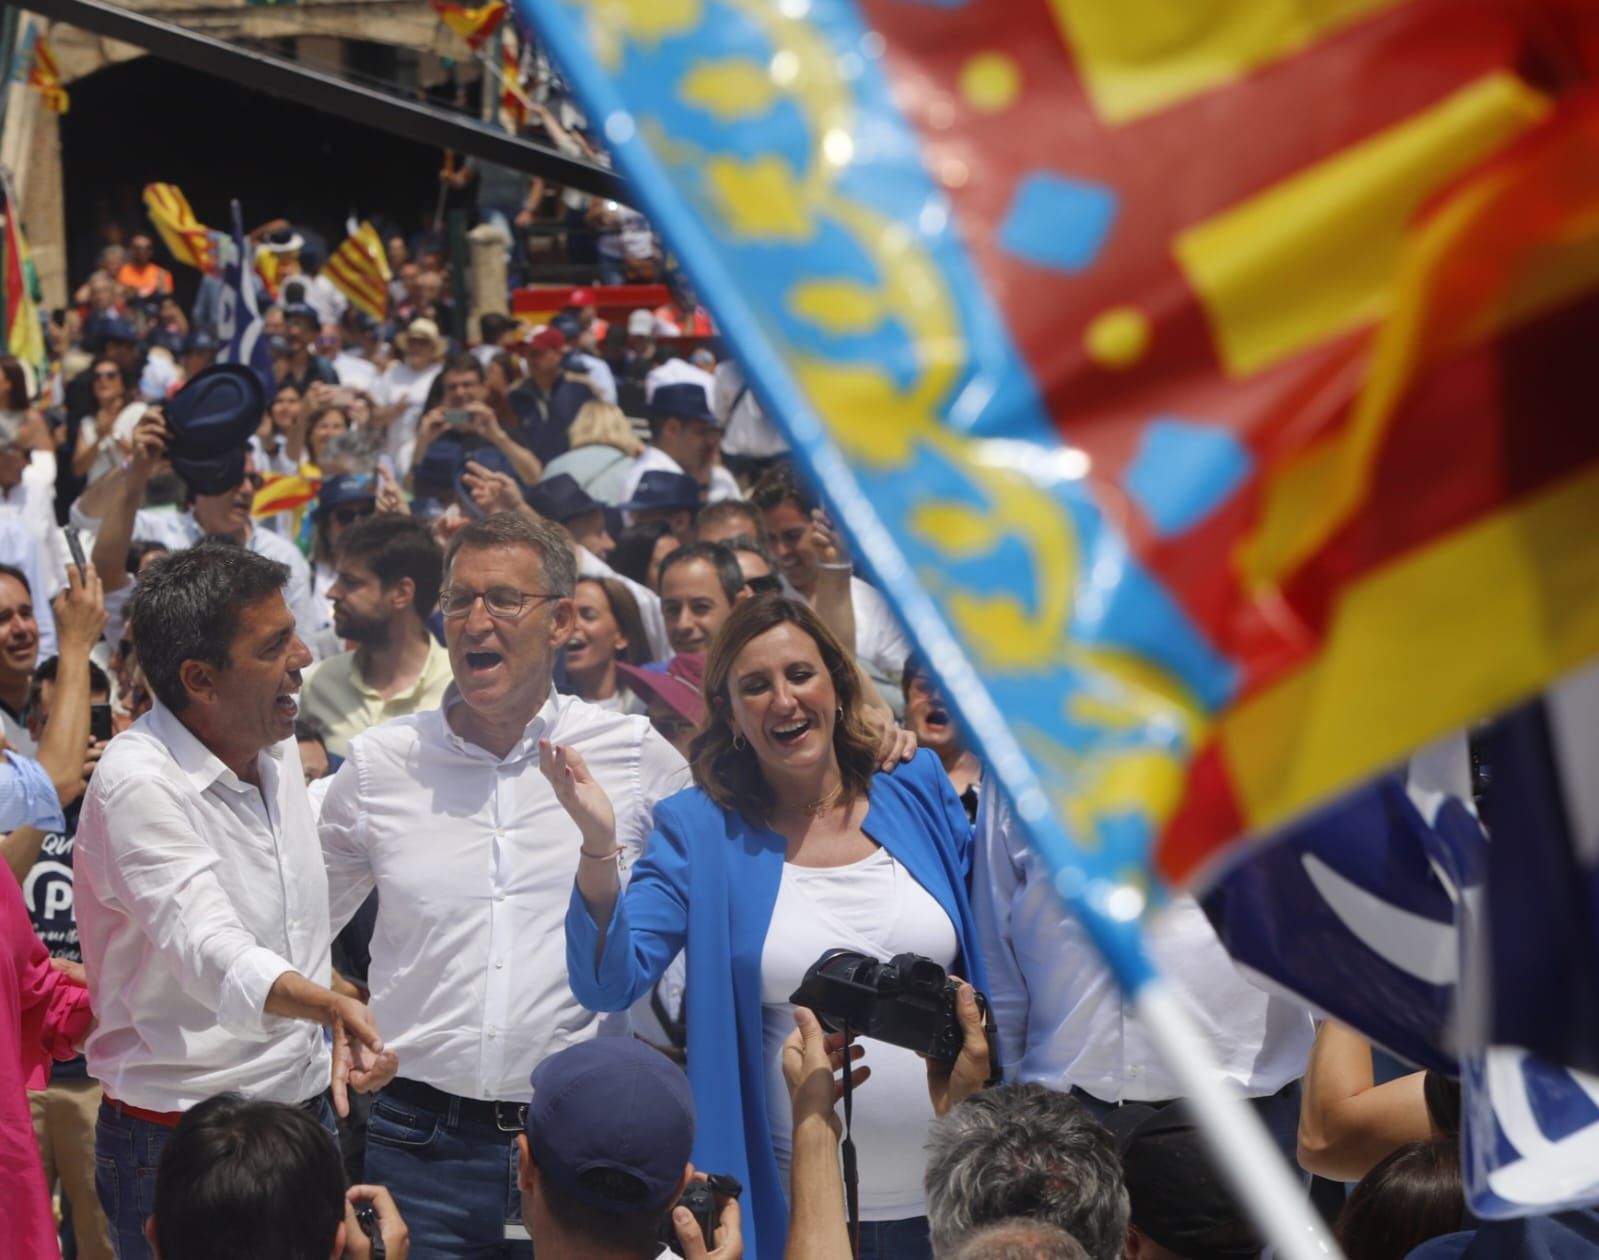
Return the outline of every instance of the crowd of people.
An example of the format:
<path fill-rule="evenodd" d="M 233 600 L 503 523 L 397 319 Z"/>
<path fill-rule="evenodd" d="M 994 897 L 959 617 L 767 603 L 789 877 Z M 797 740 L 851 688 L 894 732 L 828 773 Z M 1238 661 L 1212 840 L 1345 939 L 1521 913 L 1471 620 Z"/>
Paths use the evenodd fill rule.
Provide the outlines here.
<path fill-rule="evenodd" d="M 217 360 L 215 284 L 185 312 L 146 235 L 107 250 L 54 331 L 51 374 L 0 361 L 0 848 L 12 878 L 1 878 L 0 1159 L 11 1255 L 83 1257 L 638 1257 L 1034 1257 L 1218 1260 L 1259 1256 L 1264 1244 L 1211 1161 L 1171 1074 L 1050 882 L 885 599 L 864 577 L 689 291 L 606 324 L 593 290 L 538 327 L 488 313 L 464 345 L 447 336 L 457 299 L 438 251 L 396 235 L 388 324 L 352 309 L 291 227 L 263 232 L 279 281 L 265 318 L 274 382 L 257 396 Z M 1195 900 L 1180 895 L 1151 922 L 1154 955 L 1288 1159 L 1339 1185 L 1329 1212 L 1352 1258 L 1389 1260 L 1465 1228 L 1452 1083 L 1423 1074 L 1379 1081 L 1370 1046 L 1240 975 Z M 829 950 L 883 962 L 913 954 L 949 976 L 956 1058 L 829 1031 L 795 993 Z M 553 203 L 602 229 L 594 279 L 611 284 L 670 272 L 646 222 L 629 210 L 460 166 L 451 182 L 478 181 L 483 219 L 526 229 Z"/>

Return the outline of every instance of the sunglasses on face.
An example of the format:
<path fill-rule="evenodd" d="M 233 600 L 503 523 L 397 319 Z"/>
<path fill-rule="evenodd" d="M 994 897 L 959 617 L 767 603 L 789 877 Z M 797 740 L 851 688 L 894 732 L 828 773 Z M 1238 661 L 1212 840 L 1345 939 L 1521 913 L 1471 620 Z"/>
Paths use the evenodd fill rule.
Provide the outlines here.
<path fill-rule="evenodd" d="M 782 590 L 781 580 L 775 573 L 762 576 L 753 577 L 745 579 L 745 585 L 753 594 L 776 593 Z"/>
<path fill-rule="evenodd" d="M 352 525 L 357 521 L 376 513 L 375 503 L 364 505 L 345 505 L 334 509 L 331 518 L 344 527 Z"/>

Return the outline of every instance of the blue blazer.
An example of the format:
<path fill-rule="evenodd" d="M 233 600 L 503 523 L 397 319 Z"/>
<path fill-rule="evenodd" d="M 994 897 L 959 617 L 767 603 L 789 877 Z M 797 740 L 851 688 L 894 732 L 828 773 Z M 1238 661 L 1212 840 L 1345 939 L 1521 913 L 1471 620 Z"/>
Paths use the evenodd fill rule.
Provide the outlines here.
<path fill-rule="evenodd" d="M 687 1059 L 698 1118 L 692 1159 L 698 1170 L 735 1175 L 744 1185 L 746 1256 L 779 1260 L 786 1244 L 787 1198 L 772 1149 L 766 1095 L 761 992 L 761 955 L 783 872 L 784 838 L 717 805 L 696 788 L 664 800 L 656 807 L 653 833 L 607 928 L 604 953 L 595 967 L 599 930 L 575 888 L 566 921 L 568 969 L 574 994 L 591 1011 L 622 1011 L 647 992 L 681 948 L 685 950 Z M 954 924 L 960 945 L 959 974 L 983 990 L 986 984 L 968 892 L 972 838 L 967 817 L 938 759 L 925 748 L 893 772 L 874 776 L 863 826 L 941 906 Z"/>

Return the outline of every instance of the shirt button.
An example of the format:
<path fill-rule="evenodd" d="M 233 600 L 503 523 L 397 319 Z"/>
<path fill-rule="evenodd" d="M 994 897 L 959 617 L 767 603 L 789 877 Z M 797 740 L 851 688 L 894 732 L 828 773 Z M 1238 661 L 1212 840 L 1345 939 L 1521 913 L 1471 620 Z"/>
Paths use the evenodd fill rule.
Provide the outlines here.
<path fill-rule="evenodd" d="M 506 898 L 506 893 L 502 890 L 497 890 L 495 893 L 495 899 L 498 901 L 504 901 Z"/>
<path fill-rule="evenodd" d="M 488 1036 L 491 1040 L 496 1038 L 497 1034 L 495 1030 L 491 1028 L 488 1031 Z"/>
<path fill-rule="evenodd" d="M 495 961 L 495 965 L 496 969 L 502 969 L 504 965 L 504 959 L 499 959 Z"/>

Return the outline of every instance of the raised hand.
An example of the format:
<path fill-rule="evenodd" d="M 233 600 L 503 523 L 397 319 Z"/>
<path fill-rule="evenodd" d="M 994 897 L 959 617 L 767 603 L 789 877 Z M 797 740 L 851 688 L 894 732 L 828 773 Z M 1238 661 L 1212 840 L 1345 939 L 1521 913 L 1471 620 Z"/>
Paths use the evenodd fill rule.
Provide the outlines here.
<path fill-rule="evenodd" d="M 539 762 L 541 771 L 554 789 L 557 799 L 580 830 L 584 852 L 595 857 L 608 854 L 616 848 L 614 810 L 604 790 L 592 776 L 580 754 L 570 747 L 552 745 L 549 740 L 539 742 Z"/>

